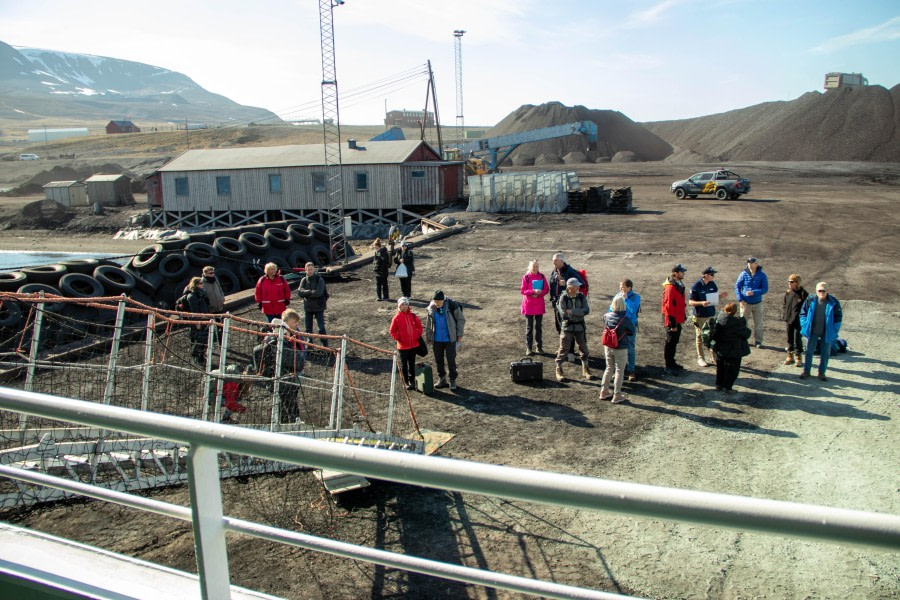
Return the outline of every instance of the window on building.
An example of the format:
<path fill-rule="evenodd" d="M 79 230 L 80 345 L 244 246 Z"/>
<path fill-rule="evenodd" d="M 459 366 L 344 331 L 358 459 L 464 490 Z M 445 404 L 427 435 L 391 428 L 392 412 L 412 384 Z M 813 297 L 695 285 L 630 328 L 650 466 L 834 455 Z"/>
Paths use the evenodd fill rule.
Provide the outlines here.
<path fill-rule="evenodd" d="M 312 173 L 313 185 L 315 192 L 326 192 L 326 184 L 325 173 Z"/>
<path fill-rule="evenodd" d="M 231 195 L 230 176 L 216 176 L 216 181 L 217 195 Z"/>
<path fill-rule="evenodd" d="M 282 179 L 280 174 L 271 174 L 268 176 L 269 184 L 269 192 L 274 194 L 278 194 L 282 193 Z"/>
<path fill-rule="evenodd" d="M 355 174 L 356 182 L 356 191 L 365 191 L 368 189 L 367 174 L 363 172 L 359 172 Z"/>
<path fill-rule="evenodd" d="M 412 170 L 411 173 L 411 177 L 414 178 L 425 178 L 426 174 L 425 170 Z"/>
<path fill-rule="evenodd" d="M 180 178 L 175 178 L 175 190 L 176 196 L 188 196 L 189 192 L 188 179 L 184 177 Z"/>

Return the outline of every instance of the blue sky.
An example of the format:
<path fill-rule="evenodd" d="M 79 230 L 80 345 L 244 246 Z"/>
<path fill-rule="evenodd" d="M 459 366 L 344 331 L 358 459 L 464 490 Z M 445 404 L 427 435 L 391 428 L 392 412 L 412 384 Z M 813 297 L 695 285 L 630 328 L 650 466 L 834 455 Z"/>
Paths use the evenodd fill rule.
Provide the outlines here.
<path fill-rule="evenodd" d="M 793 99 L 808 91 L 821 90 L 826 71 L 862 72 L 871 82 L 889 88 L 900 83 L 900 0 L 658 0 L 610 1 L 534 0 L 348 0 L 333 12 L 342 122 L 356 124 L 381 124 L 385 109 L 422 109 L 426 91 L 423 65 L 430 58 L 435 75 L 442 123 L 455 124 L 456 110 L 453 29 L 466 30 L 462 40 L 464 113 L 466 126 L 493 125 L 521 105 L 553 101 L 619 111 L 636 121 L 666 120 L 713 114 L 769 101 Z M 206 88 L 243 104 L 260 106 L 292 118 L 318 118 L 321 75 L 318 0 L 206 1 L 132 0 L 128 2 L 43 0 L 32 2 L 3 2 L 0 6 L 0 40 L 9 44 L 130 59 L 182 72 Z"/>

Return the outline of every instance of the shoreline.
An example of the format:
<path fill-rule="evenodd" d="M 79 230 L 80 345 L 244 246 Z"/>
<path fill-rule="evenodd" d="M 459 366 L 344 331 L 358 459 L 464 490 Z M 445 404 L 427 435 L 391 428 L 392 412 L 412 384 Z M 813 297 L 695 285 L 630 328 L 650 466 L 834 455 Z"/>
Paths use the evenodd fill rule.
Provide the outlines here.
<path fill-rule="evenodd" d="M 116 255 L 135 254 L 145 247 L 152 244 L 151 240 L 133 240 L 113 239 L 112 234 L 102 233 L 90 233 L 75 234 L 63 231 L 29 230 L 12 229 L 0 232 L 0 251 L 36 253 L 41 252 L 98 253 Z"/>

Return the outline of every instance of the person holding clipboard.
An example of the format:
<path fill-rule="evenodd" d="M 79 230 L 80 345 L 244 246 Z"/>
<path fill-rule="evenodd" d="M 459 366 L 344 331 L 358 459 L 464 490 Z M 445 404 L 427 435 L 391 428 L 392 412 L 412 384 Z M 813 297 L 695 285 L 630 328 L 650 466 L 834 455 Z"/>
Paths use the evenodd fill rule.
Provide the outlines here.
<path fill-rule="evenodd" d="M 701 331 L 705 323 L 716 315 L 716 308 L 722 299 L 727 296 L 727 292 L 719 292 L 714 279 L 717 272 L 711 265 L 702 271 L 702 277 L 692 286 L 688 302 L 693 311 L 692 322 L 695 328 L 696 345 L 698 358 L 697 362 L 700 367 L 706 367 L 715 362 L 714 355 L 708 362 L 704 357 L 704 348 L 701 338 Z"/>
<path fill-rule="evenodd" d="M 526 318 L 525 338 L 526 342 L 526 356 L 532 356 L 534 344 L 536 341 L 538 354 L 543 354 L 542 341 L 542 318 L 546 311 L 545 298 L 549 291 L 549 285 L 546 277 L 540 272 L 538 260 L 532 260 L 529 264 L 527 270 L 523 276 L 520 290 L 522 297 L 521 312 Z"/>

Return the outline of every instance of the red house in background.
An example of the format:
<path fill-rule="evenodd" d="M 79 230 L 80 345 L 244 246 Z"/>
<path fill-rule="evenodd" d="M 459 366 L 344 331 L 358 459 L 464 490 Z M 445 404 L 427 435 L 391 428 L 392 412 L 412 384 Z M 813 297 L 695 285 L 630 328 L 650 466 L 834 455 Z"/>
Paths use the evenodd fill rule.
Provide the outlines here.
<path fill-rule="evenodd" d="M 135 133 L 142 131 L 133 122 L 126 120 L 117 121 L 113 120 L 108 123 L 106 127 L 106 134 Z"/>

